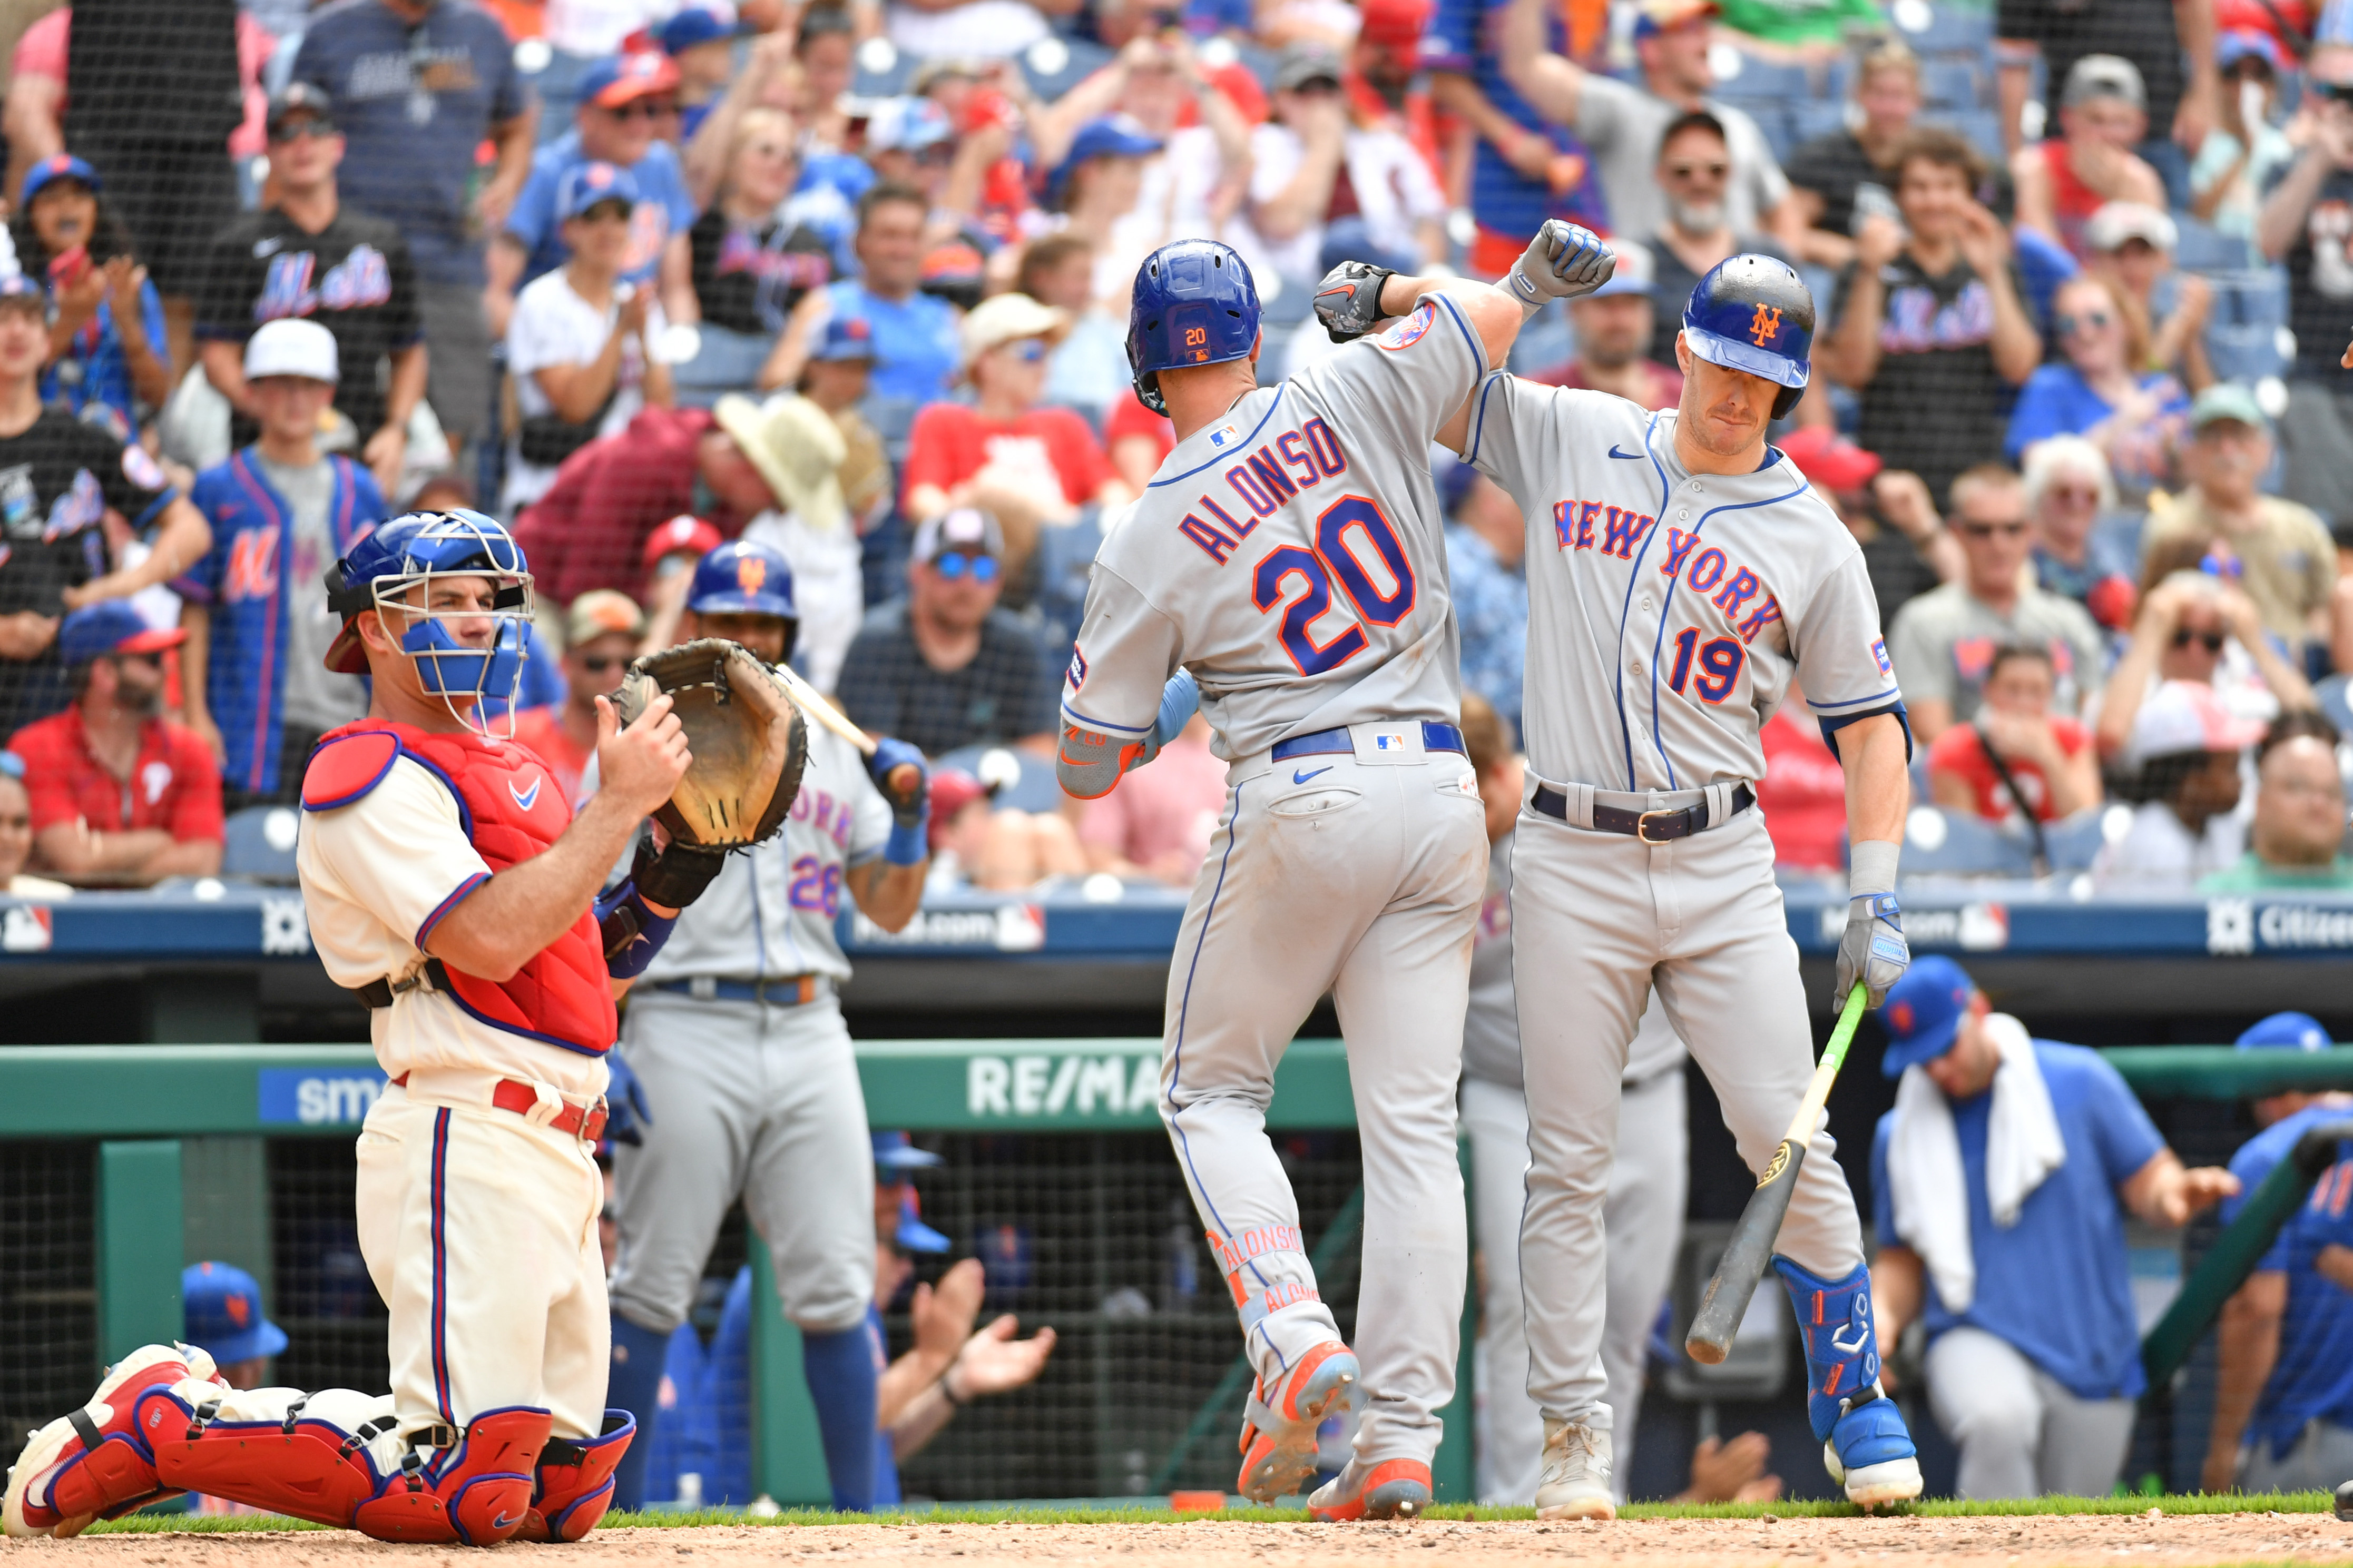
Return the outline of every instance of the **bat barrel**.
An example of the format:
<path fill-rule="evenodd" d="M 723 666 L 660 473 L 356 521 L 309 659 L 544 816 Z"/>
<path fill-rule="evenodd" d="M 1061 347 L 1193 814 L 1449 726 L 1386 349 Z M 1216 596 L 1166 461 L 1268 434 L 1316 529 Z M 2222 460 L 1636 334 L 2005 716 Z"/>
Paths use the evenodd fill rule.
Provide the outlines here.
<path fill-rule="evenodd" d="M 1685 1348 L 1692 1359 L 1704 1364 L 1718 1364 L 1726 1358 L 1755 1290 L 1769 1263 L 1805 1153 L 1804 1144 L 1785 1141 L 1779 1147 L 1764 1180 L 1753 1194 L 1713 1274 L 1687 1334 Z"/>

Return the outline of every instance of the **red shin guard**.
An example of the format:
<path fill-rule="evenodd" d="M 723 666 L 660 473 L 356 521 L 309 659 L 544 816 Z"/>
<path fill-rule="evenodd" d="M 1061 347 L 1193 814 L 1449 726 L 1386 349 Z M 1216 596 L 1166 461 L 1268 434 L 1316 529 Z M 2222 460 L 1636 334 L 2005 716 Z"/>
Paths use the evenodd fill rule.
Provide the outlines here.
<path fill-rule="evenodd" d="M 356 1508 L 351 1525 L 375 1539 L 417 1542 L 457 1542 L 478 1546 L 495 1544 L 514 1535 L 523 1527 L 533 1504 L 539 1458 L 550 1436 L 552 1417 L 544 1408 L 513 1407 L 480 1414 L 429 1463 L 418 1463 L 419 1449 L 412 1451 L 401 1472 L 392 1477 L 378 1495 Z"/>
<path fill-rule="evenodd" d="M 537 1496 L 518 1538 L 542 1542 L 574 1542 L 581 1539 L 601 1520 L 610 1504 L 616 1469 L 636 1433 L 633 1416 L 625 1410 L 607 1410 L 599 1436 L 580 1441 L 551 1437 L 540 1458 Z"/>

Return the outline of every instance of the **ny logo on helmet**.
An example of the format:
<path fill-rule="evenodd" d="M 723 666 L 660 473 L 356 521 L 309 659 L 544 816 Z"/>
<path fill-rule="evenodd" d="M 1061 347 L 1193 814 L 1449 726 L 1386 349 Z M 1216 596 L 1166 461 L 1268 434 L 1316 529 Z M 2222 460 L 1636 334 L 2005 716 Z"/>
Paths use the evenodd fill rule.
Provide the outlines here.
<path fill-rule="evenodd" d="M 1781 310 L 1760 303 L 1755 307 L 1755 312 L 1749 331 L 1755 344 L 1764 346 L 1779 333 L 1781 323 Z"/>
<path fill-rule="evenodd" d="M 736 563 L 737 584 L 740 590 L 746 595 L 758 594 L 764 584 L 767 570 L 765 562 L 758 556 L 746 553 L 739 557 Z"/>

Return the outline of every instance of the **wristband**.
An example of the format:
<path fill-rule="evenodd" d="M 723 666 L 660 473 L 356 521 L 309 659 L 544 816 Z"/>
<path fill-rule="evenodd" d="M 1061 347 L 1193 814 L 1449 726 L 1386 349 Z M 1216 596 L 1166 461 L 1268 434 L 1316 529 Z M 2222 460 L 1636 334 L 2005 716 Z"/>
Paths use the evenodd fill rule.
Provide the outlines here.
<path fill-rule="evenodd" d="M 1525 281 L 1525 276 L 1521 261 L 1515 261 L 1504 280 L 1493 286 L 1498 291 L 1506 295 L 1520 309 L 1524 326 L 1549 302 L 1548 297 L 1534 294 L 1532 288 L 1514 282 L 1515 279 Z"/>
<path fill-rule="evenodd" d="M 927 826 L 928 805 L 913 823 L 894 823 L 883 849 L 883 859 L 895 866 L 911 867 L 922 864 L 929 856 Z"/>
<path fill-rule="evenodd" d="M 1863 898 L 1894 891 L 1901 845 L 1897 842 L 1882 840 L 1862 840 L 1852 843 L 1850 865 L 1850 899 Z"/>
<path fill-rule="evenodd" d="M 625 882 L 611 894 L 597 901 L 598 922 L 606 951 L 608 976 L 617 979 L 634 979 L 640 976 L 672 932 L 678 917 L 655 915 L 631 882 Z"/>

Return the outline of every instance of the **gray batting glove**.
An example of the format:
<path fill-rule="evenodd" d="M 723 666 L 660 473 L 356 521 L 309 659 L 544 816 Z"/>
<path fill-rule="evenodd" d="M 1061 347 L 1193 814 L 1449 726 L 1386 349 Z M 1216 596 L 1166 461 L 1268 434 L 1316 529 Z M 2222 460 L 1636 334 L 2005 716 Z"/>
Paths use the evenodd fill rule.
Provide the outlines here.
<path fill-rule="evenodd" d="M 1556 217 L 1544 223 L 1506 277 L 1504 287 L 1530 313 L 1551 299 L 1571 299 L 1591 293 L 1613 276 L 1616 258 L 1609 245 L 1590 230 Z"/>
<path fill-rule="evenodd" d="M 1867 1005 L 1875 1009 L 1883 1004 L 1888 991 L 1907 970 L 1911 956 L 1901 927 L 1899 904 L 1894 892 L 1852 897 L 1837 958 L 1834 1006 L 1842 1006 L 1858 980 L 1867 986 Z"/>
<path fill-rule="evenodd" d="M 1319 284 L 1314 299 L 1314 310 L 1334 342 L 1345 342 L 1372 332 L 1382 317 L 1379 300 L 1387 281 L 1395 275 L 1395 270 L 1358 261 L 1346 261 L 1332 268 Z"/>

